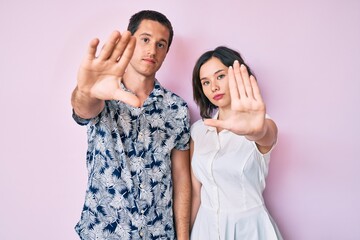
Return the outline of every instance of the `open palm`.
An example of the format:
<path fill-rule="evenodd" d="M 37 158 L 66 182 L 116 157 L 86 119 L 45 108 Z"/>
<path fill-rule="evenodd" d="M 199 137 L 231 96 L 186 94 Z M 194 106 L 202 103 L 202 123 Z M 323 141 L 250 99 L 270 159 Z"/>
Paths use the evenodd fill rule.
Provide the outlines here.
<path fill-rule="evenodd" d="M 86 93 L 90 94 L 90 96 L 101 100 L 120 100 L 136 107 L 140 106 L 140 100 L 134 95 L 121 89 L 120 85 L 122 78 L 134 52 L 135 44 L 135 38 L 131 36 L 131 33 L 127 31 L 121 35 L 118 31 L 114 31 L 109 38 L 97 57 L 96 58 L 96 53 L 99 42 L 99 40 L 95 39 L 91 41 L 88 51 L 80 67 L 78 75 L 78 89 Z"/>
<path fill-rule="evenodd" d="M 257 82 L 254 76 L 250 76 L 244 64 L 240 66 L 239 61 L 235 61 L 233 67 L 230 66 L 228 70 L 229 85 L 231 98 L 231 114 L 226 120 L 207 119 L 203 121 L 207 125 L 227 129 L 239 135 L 248 135 L 255 136 L 262 133 L 265 123 L 265 105 L 261 96 Z"/>

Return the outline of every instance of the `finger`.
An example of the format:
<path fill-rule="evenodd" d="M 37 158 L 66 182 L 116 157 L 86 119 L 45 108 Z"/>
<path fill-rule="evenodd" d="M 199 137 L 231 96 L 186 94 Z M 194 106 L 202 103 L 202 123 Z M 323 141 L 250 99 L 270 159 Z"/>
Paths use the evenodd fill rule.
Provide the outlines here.
<path fill-rule="evenodd" d="M 235 100 L 239 99 L 240 97 L 237 85 L 234 74 L 234 71 L 232 66 L 229 66 L 228 70 L 228 74 L 229 86 L 231 99 L 232 101 Z"/>
<path fill-rule="evenodd" d="M 92 60 L 95 59 L 96 55 L 97 48 L 99 43 L 99 39 L 96 38 L 92 40 L 89 45 L 88 50 L 86 57 L 88 60 Z"/>
<path fill-rule="evenodd" d="M 215 127 L 224 128 L 225 130 L 226 126 L 226 125 L 224 121 L 223 120 L 211 119 L 205 119 L 204 122 L 205 125 Z"/>
<path fill-rule="evenodd" d="M 252 86 L 251 86 L 249 74 L 245 65 L 243 64 L 242 63 L 240 67 L 240 71 L 242 78 L 244 87 L 246 95 L 247 96 L 251 98 L 253 98 L 253 93 Z"/>
<path fill-rule="evenodd" d="M 239 60 L 236 60 L 233 65 L 234 69 L 234 74 L 238 91 L 239 93 L 239 98 L 247 97 L 243 82 L 242 76 L 240 70 L 240 65 L 238 61 Z"/>
<path fill-rule="evenodd" d="M 131 59 L 135 48 L 136 42 L 136 41 L 135 37 L 130 36 L 129 39 L 129 40 L 125 46 L 126 47 L 122 55 L 119 60 L 117 65 L 119 73 L 120 74 L 122 75 L 125 71 Z"/>
<path fill-rule="evenodd" d="M 110 57 L 110 59 L 114 61 L 118 61 L 118 60 L 122 55 L 124 51 L 124 50 L 129 42 L 131 38 L 131 34 L 129 31 L 125 31 L 120 37 L 120 39 L 116 44 L 114 49 Z"/>
<path fill-rule="evenodd" d="M 255 100 L 263 102 L 262 98 L 260 90 L 256 80 L 254 76 L 252 74 L 250 77 L 250 80 L 254 96 Z"/>
<path fill-rule="evenodd" d="M 114 50 L 115 47 L 117 43 L 118 42 L 121 35 L 120 34 L 118 31 L 114 31 L 110 36 L 105 44 L 102 49 L 100 53 L 98 58 L 102 60 L 107 60 L 111 55 Z"/>
<path fill-rule="evenodd" d="M 119 100 L 128 104 L 134 107 L 140 107 L 141 103 L 140 99 L 133 94 L 129 92 L 123 90 L 119 88 L 120 89 L 116 89 L 116 90 L 114 93 L 113 99 L 115 100 Z"/>

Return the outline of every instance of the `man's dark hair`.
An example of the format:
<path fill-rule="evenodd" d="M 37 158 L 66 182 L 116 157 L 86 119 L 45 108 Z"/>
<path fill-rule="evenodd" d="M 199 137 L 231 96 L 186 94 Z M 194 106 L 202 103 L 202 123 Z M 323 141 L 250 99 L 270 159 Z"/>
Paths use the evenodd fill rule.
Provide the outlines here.
<path fill-rule="evenodd" d="M 143 10 L 135 14 L 130 18 L 127 30 L 131 32 L 132 35 L 137 31 L 140 24 L 143 20 L 150 20 L 159 22 L 161 24 L 167 28 L 168 28 L 169 32 L 168 47 L 168 51 L 172 42 L 174 33 L 173 30 L 171 23 L 165 15 L 159 12 L 152 10 Z"/>

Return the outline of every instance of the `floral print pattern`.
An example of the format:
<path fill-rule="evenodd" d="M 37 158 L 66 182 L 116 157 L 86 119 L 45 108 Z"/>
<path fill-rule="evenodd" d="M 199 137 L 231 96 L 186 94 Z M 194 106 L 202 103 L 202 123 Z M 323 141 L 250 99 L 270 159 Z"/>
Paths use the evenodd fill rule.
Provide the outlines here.
<path fill-rule="evenodd" d="M 173 219 L 172 200 L 171 153 L 172 149 L 185 150 L 189 149 L 189 113 L 187 104 L 177 95 L 165 89 L 156 81 L 152 92 L 141 108 L 135 108 L 119 101 L 105 101 L 105 108 L 98 116 L 92 119 L 83 119 L 73 113 L 74 120 L 81 125 L 87 125 L 88 137 L 87 163 L 88 173 L 88 185 L 83 209 L 80 220 L 75 228 L 81 239 L 85 240 L 102 239 L 111 240 L 120 239 L 124 240 L 133 239 L 176 239 Z"/>

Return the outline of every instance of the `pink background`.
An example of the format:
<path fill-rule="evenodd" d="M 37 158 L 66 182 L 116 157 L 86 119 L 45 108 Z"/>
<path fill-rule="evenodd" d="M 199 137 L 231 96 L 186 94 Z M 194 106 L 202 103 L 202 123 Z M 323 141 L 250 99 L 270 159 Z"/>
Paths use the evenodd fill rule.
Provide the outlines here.
<path fill-rule="evenodd" d="M 194 62 L 201 53 L 222 44 L 236 48 L 255 71 L 267 105 L 268 112 L 277 123 L 280 131 L 278 144 L 273 154 L 265 197 L 269 209 L 286 239 L 295 240 L 339 239 L 344 240 L 360 239 L 360 191 L 359 182 L 360 160 L 356 153 L 359 149 L 360 117 L 360 0 L 314 0 L 292 1 L 282 0 L 162 1 L 140 0 L 136 1 L 114 0 L 40 1 L 0 0 L 0 67 L 0 117 L 0 240 L 45 239 L 57 240 L 78 239 L 73 228 L 80 216 L 86 187 L 87 173 L 85 163 L 86 141 L 86 129 L 74 123 L 71 117 L 70 94 L 76 83 L 76 75 L 79 64 L 89 42 L 94 36 L 104 40 L 113 29 L 125 30 L 130 16 L 140 9 L 154 9 L 165 13 L 174 25 L 176 39 L 158 76 L 161 83 L 187 100 L 191 108 L 192 121 L 198 119 L 198 111 L 192 99 L 191 73 Z"/>

